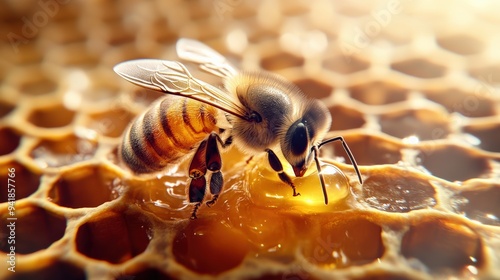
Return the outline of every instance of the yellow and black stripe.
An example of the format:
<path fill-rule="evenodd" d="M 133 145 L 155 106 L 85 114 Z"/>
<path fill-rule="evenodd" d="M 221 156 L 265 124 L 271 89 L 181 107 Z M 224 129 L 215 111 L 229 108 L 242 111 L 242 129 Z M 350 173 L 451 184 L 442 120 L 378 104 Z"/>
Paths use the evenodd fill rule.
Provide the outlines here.
<path fill-rule="evenodd" d="M 135 119 L 124 135 L 119 152 L 124 163 L 128 165 L 131 170 L 137 173 L 148 173 L 160 171 L 169 163 L 174 163 L 198 145 L 211 132 L 217 130 L 216 121 L 217 109 L 213 107 L 197 101 L 187 98 L 172 96 L 168 96 L 156 102 L 144 113 Z"/>

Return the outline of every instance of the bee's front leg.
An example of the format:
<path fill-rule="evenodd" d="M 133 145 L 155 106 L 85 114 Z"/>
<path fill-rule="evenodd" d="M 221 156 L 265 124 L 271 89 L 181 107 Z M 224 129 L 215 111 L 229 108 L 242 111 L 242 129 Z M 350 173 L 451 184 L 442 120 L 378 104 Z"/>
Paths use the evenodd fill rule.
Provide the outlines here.
<path fill-rule="evenodd" d="M 292 187 L 293 191 L 293 196 L 297 196 L 301 194 L 297 192 L 296 193 L 296 188 L 291 179 L 288 175 L 284 172 L 283 167 L 279 159 L 275 153 L 271 150 L 269 149 L 265 149 L 268 154 L 268 160 L 270 164 L 274 171 L 278 172 L 278 175 L 281 180 L 282 181 Z"/>

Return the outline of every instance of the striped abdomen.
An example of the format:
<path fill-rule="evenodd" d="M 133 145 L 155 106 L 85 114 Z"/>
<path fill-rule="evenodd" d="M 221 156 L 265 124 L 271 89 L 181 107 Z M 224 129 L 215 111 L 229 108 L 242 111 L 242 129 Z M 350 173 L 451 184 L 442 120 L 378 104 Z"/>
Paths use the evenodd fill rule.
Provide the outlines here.
<path fill-rule="evenodd" d="M 123 162 L 126 163 L 131 170 L 137 173 L 149 173 L 163 170 L 168 163 L 174 163 L 198 145 L 202 140 L 206 138 L 208 133 L 216 130 L 216 121 L 217 109 L 188 98 L 168 96 L 156 102 L 144 113 L 135 119 L 124 135 L 119 153 Z"/>

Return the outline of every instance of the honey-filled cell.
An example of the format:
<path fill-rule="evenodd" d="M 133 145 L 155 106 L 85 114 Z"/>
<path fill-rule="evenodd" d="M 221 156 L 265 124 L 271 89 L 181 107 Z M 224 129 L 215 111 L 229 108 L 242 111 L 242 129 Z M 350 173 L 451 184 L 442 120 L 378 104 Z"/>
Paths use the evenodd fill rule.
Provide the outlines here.
<path fill-rule="evenodd" d="M 118 190 L 121 186 L 120 181 L 116 179 L 117 174 L 98 166 L 83 167 L 76 171 L 62 173 L 60 178 L 50 187 L 48 194 L 48 199 L 54 203 L 61 206 L 71 208 L 96 207 L 106 202 L 116 199 L 118 196 Z"/>
<path fill-rule="evenodd" d="M 373 221 L 368 217 L 351 212 L 350 214 L 333 214 L 328 217 L 322 216 L 318 219 L 319 229 L 311 231 L 311 235 L 306 237 L 300 241 L 302 244 L 302 253 L 309 262 L 315 265 L 328 269 L 336 269 L 362 265 L 373 262 L 381 258 L 385 250 L 381 237 L 382 229 L 380 225 Z"/>
<path fill-rule="evenodd" d="M 144 216 L 136 213 L 108 211 L 97 216 L 93 217 L 78 227 L 75 238 L 76 250 L 89 258 L 106 261 L 115 264 L 122 263 L 144 252 L 149 243 L 151 236 L 149 235 L 151 230 L 149 223 Z"/>
<path fill-rule="evenodd" d="M 0 163 L 0 180 L 5 183 L 5 187 L 0 190 L 0 203 L 8 202 L 12 203 L 14 202 L 30 196 L 38 190 L 42 176 L 40 170 L 35 170 L 16 161 L 9 161 L 5 163 Z"/>
<path fill-rule="evenodd" d="M 0 219 L 7 222 L 0 229 L 1 242 L 0 243 L 0 250 L 4 252 L 10 252 L 11 245 L 13 245 L 17 254 L 29 254 L 49 248 L 52 244 L 60 239 L 64 236 L 67 221 L 65 217 L 59 214 L 47 210 L 38 206 L 27 203 L 16 203 L 14 209 L 6 207 L 0 209 Z M 8 242 L 9 238 L 16 243 Z M 11 220 L 8 218 L 15 218 L 15 220 Z"/>
<path fill-rule="evenodd" d="M 177 261 L 181 264 L 198 273 L 216 275 L 235 268 L 239 265 L 250 251 L 250 245 L 245 236 L 240 230 L 233 228 L 216 216 L 211 216 L 198 219 L 190 223 L 184 228 L 179 231 L 173 241 L 173 253 Z"/>
<path fill-rule="evenodd" d="M 6 155 L 12 152 L 19 146 L 21 139 L 21 133 L 14 129 L 7 127 L 0 127 L 0 156 L 5 155 Z"/>
<path fill-rule="evenodd" d="M 382 211 L 393 212 L 407 212 L 422 209 L 431 208 L 436 205 L 436 192 L 434 188 L 430 183 L 427 178 L 420 177 L 418 173 L 414 173 L 409 171 L 399 170 L 395 170 L 390 167 L 385 169 L 377 169 L 365 174 L 366 178 L 362 187 L 361 195 L 361 199 L 371 207 Z"/>

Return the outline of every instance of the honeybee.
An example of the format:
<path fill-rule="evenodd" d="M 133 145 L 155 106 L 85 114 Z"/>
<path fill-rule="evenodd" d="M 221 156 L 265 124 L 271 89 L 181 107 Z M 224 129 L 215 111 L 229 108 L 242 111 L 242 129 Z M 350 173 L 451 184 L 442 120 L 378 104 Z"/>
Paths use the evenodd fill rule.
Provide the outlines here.
<path fill-rule="evenodd" d="M 282 163 L 276 153 L 280 152 L 291 166 L 296 177 L 302 177 L 314 159 L 319 176 L 326 205 L 328 198 L 319 160 L 319 150 L 321 146 L 334 141 L 340 141 L 357 173 L 358 179 L 362 185 L 362 179 L 355 160 L 347 144 L 341 136 L 322 141 L 331 126 L 331 117 L 325 105 L 317 100 L 307 98 L 299 88 L 282 77 L 265 71 L 251 72 L 237 71 L 222 55 L 199 41 L 184 38 L 177 41 L 176 52 L 181 59 L 197 64 L 201 70 L 224 79 L 223 88 L 217 87 L 193 77 L 184 64 L 174 61 L 151 59 L 142 59 L 123 62 L 114 66 L 114 71 L 123 78 L 139 86 L 186 98 L 165 97 L 156 102 L 145 112 L 134 120 L 125 133 L 119 151 L 120 159 L 135 173 L 147 173 L 160 171 L 170 164 L 195 151 L 189 167 L 189 203 L 195 203 L 191 218 L 195 219 L 199 208 L 204 199 L 207 186 L 207 177 L 210 177 L 209 188 L 213 198 L 206 202 L 207 207 L 213 205 L 218 198 L 223 186 L 222 165 L 220 150 L 232 144 L 250 155 L 266 152 L 270 165 L 282 181 L 292 188 L 294 196 L 300 195 L 297 191 L 292 179 L 284 170 Z"/>

